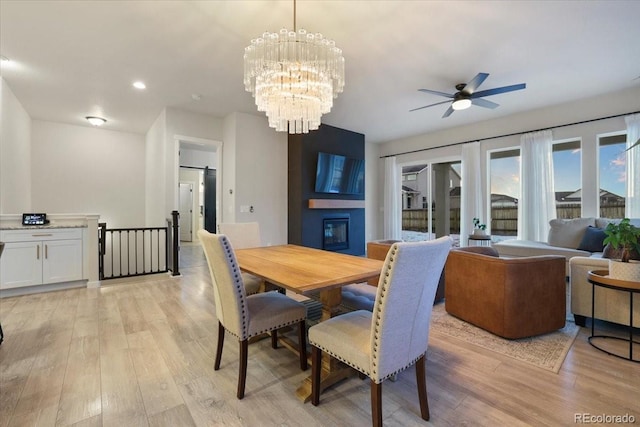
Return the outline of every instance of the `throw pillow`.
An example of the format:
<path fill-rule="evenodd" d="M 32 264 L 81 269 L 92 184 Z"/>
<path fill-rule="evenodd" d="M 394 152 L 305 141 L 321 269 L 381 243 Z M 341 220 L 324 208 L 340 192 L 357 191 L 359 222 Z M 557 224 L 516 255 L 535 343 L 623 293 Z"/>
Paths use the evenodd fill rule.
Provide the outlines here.
<path fill-rule="evenodd" d="M 578 248 L 577 246 L 577 250 L 582 250 L 590 252 L 602 252 L 605 246 L 603 242 L 606 237 L 606 235 L 603 229 L 590 226 L 586 229 Z"/>
<path fill-rule="evenodd" d="M 585 231 L 588 226 L 595 226 L 595 218 L 589 218 L 561 219 L 554 219 L 549 222 L 550 228 L 548 238 L 548 244 L 551 246 L 561 247 L 573 249 L 579 246 Z"/>

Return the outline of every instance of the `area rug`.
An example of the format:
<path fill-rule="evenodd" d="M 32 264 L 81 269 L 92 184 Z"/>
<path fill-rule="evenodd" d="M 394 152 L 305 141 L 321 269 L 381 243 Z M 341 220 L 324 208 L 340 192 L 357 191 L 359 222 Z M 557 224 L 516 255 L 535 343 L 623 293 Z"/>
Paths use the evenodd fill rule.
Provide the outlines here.
<path fill-rule="evenodd" d="M 444 304 L 436 304 L 433 309 L 431 324 L 431 332 L 444 334 L 469 343 L 541 368 L 557 373 L 560 369 L 565 358 L 580 329 L 574 322 L 567 321 L 564 328 L 554 332 L 534 337 L 514 340 L 508 340 L 495 335 L 452 316 L 445 312 Z"/>

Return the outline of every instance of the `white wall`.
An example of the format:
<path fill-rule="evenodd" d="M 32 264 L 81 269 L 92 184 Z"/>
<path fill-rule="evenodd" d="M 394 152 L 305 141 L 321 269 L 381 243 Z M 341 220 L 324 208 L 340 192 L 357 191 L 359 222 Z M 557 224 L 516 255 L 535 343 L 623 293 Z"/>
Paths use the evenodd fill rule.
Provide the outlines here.
<path fill-rule="evenodd" d="M 180 147 L 180 158 L 179 163 L 181 167 L 191 167 L 200 168 L 204 169 L 207 165 L 210 169 L 216 169 L 218 164 L 218 158 L 217 153 L 209 151 Z"/>
<path fill-rule="evenodd" d="M 67 124 L 33 120 L 32 125 L 32 210 L 50 213 L 99 213 L 101 222 L 107 222 L 109 227 L 140 227 L 144 222 L 145 141 L 142 135 Z"/>
<path fill-rule="evenodd" d="M 422 149 L 447 145 L 505 134 L 518 133 L 512 136 L 481 141 L 481 158 L 486 159 L 487 153 L 491 150 L 520 146 L 520 133 L 560 125 L 632 112 L 640 111 L 640 86 L 633 89 L 531 111 L 506 117 L 384 143 L 380 147 L 380 156 L 397 154 L 397 161 L 400 165 L 426 161 L 442 162 L 461 158 L 461 145 L 452 146 L 405 154 L 400 154 Z M 554 140 L 576 138 L 582 140 L 582 162 L 583 216 L 597 216 L 597 189 L 599 189 L 597 171 L 597 136 L 615 131 L 621 131 L 626 128 L 623 117 L 594 121 L 594 122 L 552 129 Z M 487 167 L 483 162 L 482 169 L 482 188 L 487 188 Z M 379 168 L 380 179 L 384 184 L 384 167 Z M 488 208 L 485 200 L 483 204 L 485 212 Z M 382 236 L 381 231 L 378 238 Z"/>
<path fill-rule="evenodd" d="M 287 145 L 288 133 L 278 132 L 268 127 L 266 116 L 235 113 L 231 117 L 225 118 L 225 136 L 223 152 L 223 185 L 224 201 L 231 204 L 224 207 L 224 222 L 256 222 L 260 224 L 262 243 L 268 245 L 287 244 L 288 211 L 287 204 L 288 149 Z M 255 212 L 241 212 L 243 206 L 253 206 Z M 228 165 L 234 165 L 236 170 L 229 170 Z M 233 194 L 228 193 L 231 189 Z"/>
<path fill-rule="evenodd" d="M 236 176 L 236 132 L 238 119 L 236 112 L 225 117 L 224 121 L 223 138 L 223 149 L 222 164 L 226 166 L 222 168 L 222 198 L 222 206 L 219 212 L 219 222 L 223 222 L 232 223 L 236 222 L 235 217 L 235 198 Z"/>
<path fill-rule="evenodd" d="M 164 225 L 168 214 L 165 210 L 166 178 L 167 173 L 166 156 L 166 110 L 163 110 L 146 133 L 145 140 L 145 226 L 160 226 Z"/>
<path fill-rule="evenodd" d="M 13 214 L 31 211 L 31 119 L 23 107 L 4 80 L 0 77 L 0 214 Z"/>
<path fill-rule="evenodd" d="M 377 240 L 383 233 L 383 227 L 382 218 L 384 198 L 382 190 L 383 188 L 383 177 L 384 173 L 379 173 L 379 170 L 383 170 L 383 162 L 379 159 L 380 153 L 380 146 L 377 144 L 365 143 L 365 203 L 366 207 L 365 212 L 365 237 L 366 241 Z"/>

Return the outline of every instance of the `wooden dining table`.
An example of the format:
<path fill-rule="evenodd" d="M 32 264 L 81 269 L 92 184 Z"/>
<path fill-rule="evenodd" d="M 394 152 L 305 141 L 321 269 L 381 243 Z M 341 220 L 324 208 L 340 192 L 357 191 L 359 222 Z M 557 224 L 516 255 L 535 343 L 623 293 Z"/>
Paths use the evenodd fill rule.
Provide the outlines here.
<path fill-rule="evenodd" d="M 379 275 L 383 266 L 383 261 L 289 244 L 285 245 L 239 249 L 235 251 L 238 264 L 241 270 L 261 278 L 270 283 L 299 294 L 318 293 L 322 309 L 321 322 L 339 314 L 338 308 L 342 299 L 341 287 L 348 284 L 362 282 Z M 321 390 L 352 374 L 354 371 L 332 358 L 324 357 L 321 378 Z M 303 401 L 309 400 L 311 395 L 311 378 L 307 377 L 295 393 Z"/>

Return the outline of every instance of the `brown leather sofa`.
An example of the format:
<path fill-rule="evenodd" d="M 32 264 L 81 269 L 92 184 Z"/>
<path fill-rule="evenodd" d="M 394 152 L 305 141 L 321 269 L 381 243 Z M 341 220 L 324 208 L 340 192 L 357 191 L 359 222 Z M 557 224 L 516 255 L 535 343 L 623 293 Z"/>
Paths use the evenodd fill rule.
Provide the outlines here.
<path fill-rule="evenodd" d="M 499 336 L 510 339 L 522 338 L 552 332 L 565 326 L 566 312 L 565 257 L 552 255 L 517 258 L 500 258 L 497 251 L 490 247 L 469 247 L 451 250 L 445 266 L 445 307 L 447 312 L 452 315 Z"/>

